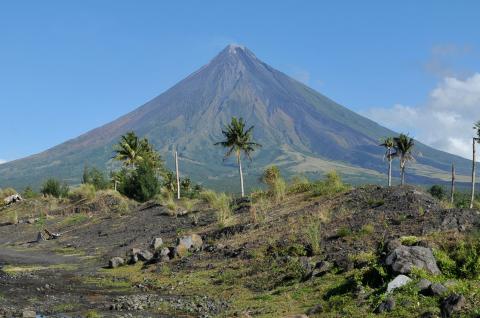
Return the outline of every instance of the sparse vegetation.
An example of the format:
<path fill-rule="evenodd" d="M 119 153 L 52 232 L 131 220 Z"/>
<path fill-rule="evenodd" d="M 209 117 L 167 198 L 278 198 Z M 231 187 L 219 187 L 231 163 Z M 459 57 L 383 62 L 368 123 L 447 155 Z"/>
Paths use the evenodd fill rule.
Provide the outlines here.
<path fill-rule="evenodd" d="M 204 201 L 208 203 L 210 207 L 216 211 L 217 215 L 217 221 L 220 226 L 225 226 L 232 215 L 231 202 L 231 198 L 227 194 L 223 193 L 218 194 L 212 190 L 208 190 L 201 193 L 201 196 Z"/>

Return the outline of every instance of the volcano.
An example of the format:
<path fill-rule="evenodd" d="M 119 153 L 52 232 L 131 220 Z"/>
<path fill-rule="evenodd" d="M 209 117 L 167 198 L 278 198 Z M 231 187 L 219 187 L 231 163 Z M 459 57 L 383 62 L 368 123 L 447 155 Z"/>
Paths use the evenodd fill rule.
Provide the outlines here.
<path fill-rule="evenodd" d="M 386 164 L 383 160 L 383 149 L 378 146 L 380 139 L 396 133 L 336 103 L 332 100 L 261 61 L 248 48 L 237 45 L 229 45 L 207 64 L 165 92 L 133 111 L 105 125 L 38 154 L 0 165 L 0 186 L 13 186 L 19 188 L 29 185 L 38 187 L 45 178 L 54 177 L 72 184 L 79 183 L 84 165 L 95 166 L 107 171 L 114 169 L 116 164 L 112 159 L 112 147 L 125 132 L 133 130 L 139 135 L 147 137 L 161 153 L 168 165 L 172 168 L 172 151 L 178 149 L 182 175 L 206 186 L 228 190 L 237 189 L 237 172 L 234 161 L 223 161 L 223 150 L 213 144 L 222 138 L 221 129 L 233 116 L 245 118 L 247 125 L 255 125 L 254 138 L 264 146 L 254 154 L 252 162 L 245 167 L 247 187 L 257 185 L 260 171 L 270 165 L 276 164 L 286 176 L 301 174 L 309 176 L 321 175 L 330 170 L 337 170 L 350 182 L 385 182 Z M 425 184 L 437 183 L 449 179 L 450 164 L 455 163 L 460 181 L 466 181 L 471 163 L 467 160 L 429 147 L 417 142 L 415 155 L 416 161 L 407 168 L 407 181 Z"/>

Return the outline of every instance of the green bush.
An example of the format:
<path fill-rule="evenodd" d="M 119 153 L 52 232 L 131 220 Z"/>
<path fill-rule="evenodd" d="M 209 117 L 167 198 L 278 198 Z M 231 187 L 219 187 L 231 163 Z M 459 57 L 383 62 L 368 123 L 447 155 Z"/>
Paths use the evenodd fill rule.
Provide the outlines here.
<path fill-rule="evenodd" d="M 445 198 L 446 194 L 445 188 L 439 185 L 433 185 L 428 189 L 428 193 L 432 194 L 431 195 L 439 200 L 441 200 Z"/>
<path fill-rule="evenodd" d="M 434 256 L 437 262 L 439 268 L 443 274 L 447 277 L 455 277 L 456 275 L 457 269 L 457 265 L 455 261 L 451 259 L 447 253 L 441 250 L 434 249 Z"/>
<path fill-rule="evenodd" d="M 443 250 L 437 250 L 435 253 L 440 268 L 442 272 L 445 270 L 444 274 L 448 274 L 452 277 L 471 279 L 480 279 L 480 243 L 478 235 L 471 235 L 462 240 L 456 241 L 456 243 L 449 246 Z"/>
<path fill-rule="evenodd" d="M 120 184 L 119 191 L 126 196 L 139 202 L 145 202 L 153 198 L 160 190 L 160 184 L 157 178 L 155 170 L 153 166 L 147 161 L 143 161 L 138 166 L 136 170 L 126 173 L 125 177 L 122 183 Z"/>
<path fill-rule="evenodd" d="M 23 194 L 23 198 L 28 199 L 36 198 L 40 195 L 34 191 L 30 186 L 28 186 L 24 189 Z"/>
<path fill-rule="evenodd" d="M 73 189 L 72 190 L 68 196 L 71 201 L 76 202 L 83 200 L 92 200 L 95 198 L 96 194 L 96 189 L 94 185 L 92 184 L 83 184 L 78 187 Z"/>
<path fill-rule="evenodd" d="M 89 168 L 86 166 L 83 173 L 82 179 L 82 183 L 85 184 L 89 184 L 94 186 L 96 190 L 101 190 L 108 189 L 110 186 L 110 182 L 106 175 L 101 171 L 94 167 L 93 168 Z"/>
<path fill-rule="evenodd" d="M 43 184 L 40 191 L 44 196 L 50 195 L 57 198 L 66 197 L 68 196 L 69 191 L 69 187 L 66 183 L 62 184 L 57 180 L 52 178 L 47 180 L 43 183 Z"/>

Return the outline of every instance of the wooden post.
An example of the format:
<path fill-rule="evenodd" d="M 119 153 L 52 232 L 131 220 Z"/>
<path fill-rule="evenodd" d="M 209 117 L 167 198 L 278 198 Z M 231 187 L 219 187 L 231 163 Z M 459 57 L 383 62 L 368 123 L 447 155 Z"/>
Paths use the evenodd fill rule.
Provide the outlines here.
<path fill-rule="evenodd" d="M 471 197 L 470 210 L 471 208 L 472 210 L 475 197 L 475 184 L 476 164 L 476 148 L 477 138 L 473 138 L 473 145 L 472 152 L 473 156 L 472 161 L 472 178 L 471 193 Z"/>
<path fill-rule="evenodd" d="M 452 162 L 452 171 L 451 188 L 451 194 L 450 201 L 452 205 L 454 202 L 455 184 L 455 166 Z"/>
<path fill-rule="evenodd" d="M 176 150 L 175 153 L 175 160 L 176 172 L 177 190 L 177 199 L 180 199 L 180 180 L 179 171 L 178 158 L 178 154 Z"/>

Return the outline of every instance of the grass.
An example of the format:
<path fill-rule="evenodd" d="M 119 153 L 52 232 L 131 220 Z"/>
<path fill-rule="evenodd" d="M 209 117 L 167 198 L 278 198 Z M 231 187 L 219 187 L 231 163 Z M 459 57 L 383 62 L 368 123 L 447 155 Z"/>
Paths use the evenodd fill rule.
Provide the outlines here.
<path fill-rule="evenodd" d="M 60 227 L 76 225 L 86 222 L 89 218 L 89 216 L 83 213 L 78 213 L 76 214 L 75 214 L 68 216 L 62 220 L 59 224 Z"/>
<path fill-rule="evenodd" d="M 52 265 L 47 265 L 49 266 L 41 265 L 5 265 L 2 269 L 2 271 L 8 274 L 12 275 L 21 273 L 25 273 L 41 271 L 48 270 L 74 270 L 78 267 L 77 266 L 73 264 L 56 264 Z"/>
<path fill-rule="evenodd" d="M 231 199 L 226 193 L 222 193 L 218 194 L 213 191 L 209 190 L 201 193 L 201 197 L 204 201 L 208 203 L 210 207 L 216 211 L 217 221 L 220 227 L 227 225 L 229 221 L 232 216 Z"/>

